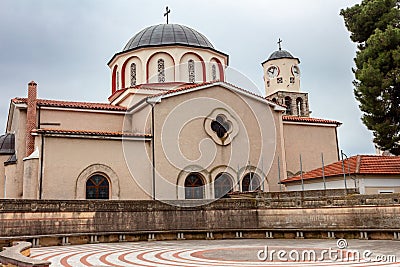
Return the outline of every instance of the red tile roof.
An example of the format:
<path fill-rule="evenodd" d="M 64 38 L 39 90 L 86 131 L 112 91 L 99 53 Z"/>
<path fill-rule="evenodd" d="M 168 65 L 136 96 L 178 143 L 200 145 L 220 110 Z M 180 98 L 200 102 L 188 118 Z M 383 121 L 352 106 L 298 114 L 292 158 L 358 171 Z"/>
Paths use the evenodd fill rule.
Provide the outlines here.
<path fill-rule="evenodd" d="M 102 110 L 117 111 L 126 111 L 126 107 L 117 106 L 105 103 L 100 103 L 82 102 L 64 101 L 54 100 L 38 99 L 38 106 L 55 107 L 69 108 L 86 109 Z M 25 105 L 27 102 L 27 98 L 14 98 L 11 102 L 18 104 L 24 103 Z"/>
<path fill-rule="evenodd" d="M 366 155 L 357 155 L 344 160 L 344 167 L 346 175 L 348 174 L 355 175 L 371 175 L 376 174 L 383 175 L 400 174 L 400 156 L 388 156 Z M 324 173 L 325 177 L 338 176 L 344 175 L 343 174 L 342 160 L 328 165 L 324 167 Z M 303 173 L 303 180 L 306 180 L 322 178 L 322 166 L 321 168 L 315 169 L 308 172 Z M 284 183 L 292 182 L 301 180 L 301 176 L 297 175 L 286 179 L 281 182 Z"/>
<path fill-rule="evenodd" d="M 315 118 L 308 117 L 290 116 L 286 115 L 284 116 L 283 117 L 283 121 L 297 122 L 310 123 L 314 123 L 333 124 L 340 125 L 343 124 L 337 121 Z"/>
<path fill-rule="evenodd" d="M 53 134 L 72 135 L 76 135 L 97 136 L 101 136 L 120 137 L 124 136 L 129 137 L 151 137 L 151 135 L 149 134 L 138 134 L 121 132 L 101 131 L 76 130 L 53 129 L 52 129 L 36 129 L 32 131 L 33 133 L 46 134 Z"/>
<path fill-rule="evenodd" d="M 155 91 L 165 92 L 167 87 L 179 87 L 183 86 L 188 85 L 188 83 L 180 82 L 164 82 L 166 83 L 161 83 L 141 84 L 137 85 L 120 89 L 114 92 L 108 99 L 111 102 L 118 98 L 121 95 L 126 91 L 130 89 L 141 89 Z M 192 83 L 189 84 L 192 85 Z"/>
<path fill-rule="evenodd" d="M 213 82 L 204 82 L 202 83 L 195 83 L 178 87 L 173 89 L 162 92 L 161 93 L 150 96 L 150 98 L 160 96 L 168 95 L 176 92 L 185 91 L 190 89 L 199 87 L 210 84 L 215 83 Z"/>

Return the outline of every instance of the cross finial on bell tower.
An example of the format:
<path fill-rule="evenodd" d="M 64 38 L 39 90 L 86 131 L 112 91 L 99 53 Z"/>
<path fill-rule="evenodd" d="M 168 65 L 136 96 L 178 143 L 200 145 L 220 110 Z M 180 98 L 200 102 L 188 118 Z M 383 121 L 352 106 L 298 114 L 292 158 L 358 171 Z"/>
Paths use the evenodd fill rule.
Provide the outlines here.
<path fill-rule="evenodd" d="M 280 51 L 281 49 L 281 45 L 282 41 L 279 37 L 277 44 L 278 42 L 279 48 Z"/>
<path fill-rule="evenodd" d="M 167 5 L 166 10 L 165 14 L 164 12 L 164 17 L 166 17 L 167 21 L 167 25 L 169 22 L 169 15 L 171 11 L 168 7 Z"/>

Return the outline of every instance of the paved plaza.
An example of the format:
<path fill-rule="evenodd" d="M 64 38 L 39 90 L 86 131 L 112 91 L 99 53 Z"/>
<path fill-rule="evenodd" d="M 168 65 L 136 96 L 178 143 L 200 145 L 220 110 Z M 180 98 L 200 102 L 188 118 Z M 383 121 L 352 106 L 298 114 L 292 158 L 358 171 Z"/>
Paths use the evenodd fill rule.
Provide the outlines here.
<path fill-rule="evenodd" d="M 352 240 L 341 240 L 340 245 L 347 247 L 339 250 L 337 240 L 322 240 L 298 239 L 292 240 L 284 239 L 235 239 L 233 240 L 193 240 L 111 243 L 104 243 L 68 246 L 33 248 L 31 257 L 51 261 L 53 266 L 69 266 L 73 267 L 86 266 L 142 266 L 147 267 L 160 266 L 217 266 L 221 267 L 246 266 L 372 266 L 400 266 L 400 241 Z M 353 255 L 353 258 L 347 259 L 346 255 Z M 357 259 L 358 252 L 361 259 Z"/>

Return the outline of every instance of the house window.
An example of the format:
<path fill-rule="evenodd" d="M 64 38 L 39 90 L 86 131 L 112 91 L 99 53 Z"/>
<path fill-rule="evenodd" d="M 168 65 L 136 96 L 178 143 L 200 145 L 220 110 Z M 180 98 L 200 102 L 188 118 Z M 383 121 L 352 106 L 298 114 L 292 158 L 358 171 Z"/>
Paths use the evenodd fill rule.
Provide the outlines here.
<path fill-rule="evenodd" d="M 216 66 L 214 63 L 212 66 L 212 79 L 213 81 L 217 80 L 217 75 Z"/>
<path fill-rule="evenodd" d="M 86 199 L 109 199 L 109 190 L 110 188 L 109 183 L 107 178 L 101 175 L 96 174 L 92 176 L 87 180 L 86 185 Z"/>
<path fill-rule="evenodd" d="M 133 62 L 130 66 L 130 75 L 131 81 L 130 85 L 132 86 L 135 86 L 136 84 L 136 64 L 134 63 Z"/>
<path fill-rule="evenodd" d="M 232 192 L 233 188 L 233 184 L 231 176 L 227 173 L 221 173 L 217 175 L 217 176 L 214 183 L 214 188 L 215 198 L 219 199 L 227 195 L 227 194 Z"/>
<path fill-rule="evenodd" d="M 261 185 L 259 176 L 256 174 L 252 172 L 245 175 L 242 181 L 242 190 L 243 192 L 260 190 Z"/>
<path fill-rule="evenodd" d="M 394 190 L 387 189 L 385 190 L 378 190 L 378 193 L 381 194 L 390 194 L 394 193 Z"/>
<path fill-rule="evenodd" d="M 231 128 L 231 125 L 224 115 L 220 114 L 216 116 L 216 119 L 211 122 L 211 129 L 216 133 L 219 138 L 223 138 L 229 132 Z"/>
<path fill-rule="evenodd" d="M 204 184 L 203 179 L 202 179 L 200 174 L 196 173 L 190 173 L 187 177 L 184 184 L 185 188 L 185 199 L 203 199 L 204 197 Z"/>
<path fill-rule="evenodd" d="M 295 82 L 295 77 L 290 77 L 290 83 L 294 84 Z"/>
<path fill-rule="evenodd" d="M 160 83 L 164 83 L 165 81 L 165 63 L 163 59 L 159 59 L 158 62 L 158 82 Z"/>
<path fill-rule="evenodd" d="M 189 79 L 189 83 L 195 83 L 195 65 L 193 60 L 191 58 L 188 62 L 188 69 Z"/>
<path fill-rule="evenodd" d="M 277 83 L 283 83 L 283 78 L 282 77 L 278 77 L 277 79 Z"/>

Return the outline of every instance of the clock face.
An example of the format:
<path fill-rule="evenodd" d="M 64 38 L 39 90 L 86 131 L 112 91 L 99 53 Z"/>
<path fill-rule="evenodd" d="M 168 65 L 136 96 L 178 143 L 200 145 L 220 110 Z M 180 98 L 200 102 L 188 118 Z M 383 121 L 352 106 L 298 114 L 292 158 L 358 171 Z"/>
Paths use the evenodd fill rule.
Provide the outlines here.
<path fill-rule="evenodd" d="M 274 66 L 270 66 L 267 70 L 267 74 L 270 79 L 277 77 L 279 73 L 279 71 L 278 67 L 273 65 Z"/>
<path fill-rule="evenodd" d="M 292 74 L 297 77 L 301 76 L 300 75 L 300 70 L 298 66 L 297 65 L 293 65 L 292 68 Z"/>

